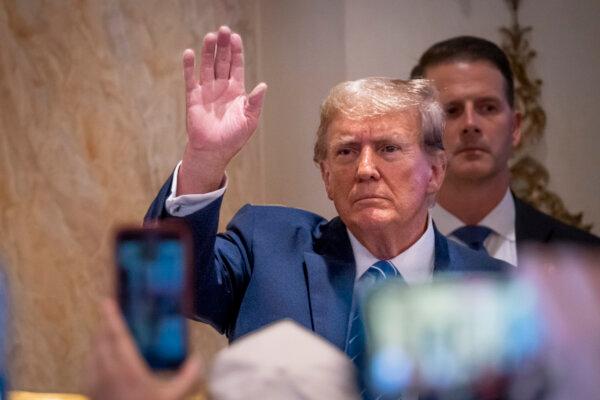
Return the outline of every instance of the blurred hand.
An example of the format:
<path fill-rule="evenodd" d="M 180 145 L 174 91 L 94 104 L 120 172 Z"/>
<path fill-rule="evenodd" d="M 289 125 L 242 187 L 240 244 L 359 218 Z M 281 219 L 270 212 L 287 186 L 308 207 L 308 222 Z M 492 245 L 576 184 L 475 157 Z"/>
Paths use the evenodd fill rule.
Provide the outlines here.
<path fill-rule="evenodd" d="M 169 378 L 160 378 L 153 374 L 149 369 L 140 355 L 114 301 L 110 300 L 104 300 L 101 305 L 102 326 L 96 341 L 94 342 L 90 362 L 90 369 L 87 373 L 90 378 L 88 384 L 88 396 L 93 400 L 172 400 L 181 399 L 194 392 L 200 381 L 202 369 L 200 360 L 195 356 L 190 357 L 176 374 Z"/>
<path fill-rule="evenodd" d="M 183 64 L 186 92 L 187 131 L 188 141 L 178 179 L 177 194 L 204 193 L 217 189 L 221 182 L 226 166 L 248 140 L 257 127 L 267 86 L 263 82 L 256 86 L 250 94 L 246 94 L 244 79 L 244 60 L 242 40 L 238 34 L 232 33 L 228 27 L 224 26 L 216 32 L 207 33 L 203 41 L 199 79 L 195 78 L 195 55 L 193 50 L 187 49 L 183 55 Z"/>

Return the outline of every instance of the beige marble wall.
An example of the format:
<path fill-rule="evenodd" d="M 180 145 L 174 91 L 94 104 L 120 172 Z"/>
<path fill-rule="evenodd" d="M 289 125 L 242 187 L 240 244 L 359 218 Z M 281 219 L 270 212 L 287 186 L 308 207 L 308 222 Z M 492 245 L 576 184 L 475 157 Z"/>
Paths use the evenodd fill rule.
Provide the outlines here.
<path fill-rule="evenodd" d="M 116 224 L 141 221 L 148 204 L 179 158 L 185 142 L 183 91 L 179 56 L 186 47 L 198 47 L 204 33 L 226 23 L 242 33 L 246 43 L 249 65 L 248 80 L 254 85 L 256 76 L 253 61 L 256 53 L 254 2 L 241 0 L 174 0 L 170 1 L 122 0 L 86 1 L 0 0 L 0 233 L 0 252 L 7 261 L 13 301 L 12 336 L 10 350 L 10 377 L 15 388 L 39 391 L 80 391 L 86 372 L 84 362 L 92 335 L 98 325 L 95 301 L 110 292 L 112 265 L 110 254 L 112 231 Z M 262 201 L 264 194 L 259 139 L 254 139 L 229 170 L 232 183 L 225 205 L 226 219 L 245 201 Z M 195 334 L 195 342 L 208 359 L 225 342 L 209 329 L 202 329 Z"/>

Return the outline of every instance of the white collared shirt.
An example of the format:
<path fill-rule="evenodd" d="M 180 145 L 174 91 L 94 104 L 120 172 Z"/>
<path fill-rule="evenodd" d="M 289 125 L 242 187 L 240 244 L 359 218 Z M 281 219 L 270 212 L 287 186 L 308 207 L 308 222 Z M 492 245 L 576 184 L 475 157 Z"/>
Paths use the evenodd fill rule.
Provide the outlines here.
<path fill-rule="evenodd" d="M 173 175 L 170 194 L 169 195 L 165 202 L 165 208 L 170 215 L 178 217 L 184 217 L 193 213 L 207 206 L 212 202 L 220 197 L 225 193 L 227 186 L 227 177 L 225 176 L 222 187 L 212 192 L 201 194 L 193 194 L 177 196 L 176 195 L 177 182 L 178 172 L 181 165 L 181 160 L 176 167 Z"/>
<path fill-rule="evenodd" d="M 422 283 L 431 281 L 434 267 L 435 249 L 435 236 L 431 217 L 428 217 L 428 224 L 425 232 L 414 244 L 402 253 L 390 260 L 408 284 Z M 175 168 L 172 181 L 171 191 L 165 203 L 165 208 L 170 215 L 181 217 L 189 215 L 203 208 L 224 194 L 227 184 L 226 177 L 222 187 L 216 191 L 204 194 L 197 194 L 176 196 L 177 178 L 181 162 Z M 371 266 L 379 260 L 374 256 L 347 230 L 350 240 L 356 265 L 356 274 L 357 280 Z"/>
<path fill-rule="evenodd" d="M 434 266 L 435 252 L 435 235 L 431 217 L 428 217 L 428 221 L 426 230 L 422 236 L 411 246 L 403 252 L 395 257 L 389 260 L 397 269 L 408 284 L 426 283 L 432 280 Z M 380 260 L 368 251 L 349 230 L 347 230 L 350 240 L 356 265 L 356 281 L 375 263 Z"/>
<path fill-rule="evenodd" d="M 506 193 L 498 205 L 485 217 L 477 224 L 492 229 L 492 231 L 485 241 L 484 246 L 490 256 L 507 262 L 513 265 L 517 265 L 517 254 L 515 224 L 515 208 L 514 199 L 509 189 L 507 189 Z M 458 238 L 450 234 L 455 230 L 464 226 L 466 224 L 437 203 L 430 211 L 437 228 L 440 232 L 456 242 L 463 244 Z"/>

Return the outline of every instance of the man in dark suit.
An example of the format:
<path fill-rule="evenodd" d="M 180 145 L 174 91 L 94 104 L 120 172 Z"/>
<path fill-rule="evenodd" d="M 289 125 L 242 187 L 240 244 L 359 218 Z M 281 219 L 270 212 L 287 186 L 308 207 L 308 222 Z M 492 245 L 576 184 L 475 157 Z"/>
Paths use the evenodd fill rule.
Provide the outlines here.
<path fill-rule="evenodd" d="M 493 43 L 476 37 L 462 36 L 436 43 L 423 54 L 411 73 L 412 78 L 422 77 L 433 80 L 440 93 L 440 99 L 446 113 L 444 144 L 448 157 L 448 165 L 446 177 L 431 214 L 439 230 L 450 238 L 467 243 L 480 233 L 486 250 L 490 255 L 516 265 L 523 244 L 527 242 L 558 243 L 566 241 L 598 246 L 600 242 L 599 238 L 567 225 L 536 210 L 513 195 L 509 189 L 510 173 L 508 162 L 514 148 L 521 139 L 520 123 L 521 115 L 514 107 L 514 91 L 513 76 L 509 62 L 503 51 Z"/>
<path fill-rule="evenodd" d="M 242 40 L 225 26 L 204 38 L 199 81 L 194 75 L 194 51 L 186 50 L 183 61 L 186 85 L 188 142 L 182 161 L 149 210 L 147 219 L 175 216 L 184 219 L 192 229 L 197 259 L 195 305 L 195 318 L 210 324 L 233 340 L 277 320 L 289 318 L 316 332 L 343 350 L 347 345 L 355 286 L 367 272 L 380 271 L 372 265 L 382 262 L 409 284 L 431 280 L 434 273 L 495 272 L 506 270 L 507 264 L 448 241 L 435 230 L 427 212 L 444 178 L 446 160 L 442 145 L 443 114 L 431 85 L 422 80 L 408 82 L 383 78 L 369 78 L 340 84 L 333 88 L 321 108 L 321 122 L 317 134 L 314 158 L 320 168 L 328 197 L 333 201 L 340 216 L 329 221 L 307 211 L 282 207 L 246 206 L 237 213 L 223 234 L 217 234 L 220 204 L 226 185 L 225 168 L 256 128 L 266 87 L 262 82 L 249 95 L 244 92 Z"/>

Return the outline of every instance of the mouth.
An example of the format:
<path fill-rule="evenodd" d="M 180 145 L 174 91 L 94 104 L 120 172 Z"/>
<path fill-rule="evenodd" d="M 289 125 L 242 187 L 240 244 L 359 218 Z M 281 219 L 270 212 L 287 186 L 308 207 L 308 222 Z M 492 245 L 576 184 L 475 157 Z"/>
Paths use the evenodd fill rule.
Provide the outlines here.
<path fill-rule="evenodd" d="M 475 154 L 478 153 L 488 153 L 488 149 L 484 148 L 485 147 L 467 146 L 469 147 L 464 147 L 460 148 L 454 153 L 455 155 L 463 153 Z"/>
<path fill-rule="evenodd" d="M 377 202 L 386 201 L 386 198 L 382 197 L 383 196 L 371 195 L 364 195 L 366 196 L 361 196 L 357 197 L 354 201 L 354 203 L 360 203 Z"/>

